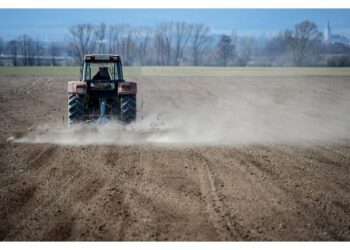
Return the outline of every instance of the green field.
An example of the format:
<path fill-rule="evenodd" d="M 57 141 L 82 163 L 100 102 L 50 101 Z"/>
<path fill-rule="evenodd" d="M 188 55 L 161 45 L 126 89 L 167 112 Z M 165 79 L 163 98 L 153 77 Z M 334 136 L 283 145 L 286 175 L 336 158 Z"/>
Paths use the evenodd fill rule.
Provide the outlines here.
<path fill-rule="evenodd" d="M 279 68 L 264 68 L 256 67 L 252 68 L 248 67 L 124 67 L 124 74 L 126 77 L 149 76 L 350 76 L 350 68 L 291 68 L 287 67 Z M 49 76 L 65 75 L 75 77 L 79 77 L 79 67 L 14 67 L 2 66 L 0 69 L 0 75 Z"/>

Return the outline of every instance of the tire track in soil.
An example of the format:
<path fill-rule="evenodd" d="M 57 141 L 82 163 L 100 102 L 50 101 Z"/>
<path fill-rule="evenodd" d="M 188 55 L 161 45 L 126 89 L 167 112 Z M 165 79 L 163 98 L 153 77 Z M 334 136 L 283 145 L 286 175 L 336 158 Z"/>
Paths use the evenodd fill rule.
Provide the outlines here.
<path fill-rule="evenodd" d="M 350 156 L 348 153 L 340 152 L 339 151 L 339 145 L 334 144 L 336 145 L 331 144 L 331 145 L 324 146 L 322 145 L 314 146 L 321 151 L 329 157 L 331 158 L 336 156 L 338 158 L 345 161 L 346 162 L 350 161 Z M 346 149 L 345 150 L 342 146 L 341 148 L 344 152 Z M 343 164 L 341 165 L 345 166 L 347 165 Z M 334 161 L 337 162 L 337 160 Z"/>
<path fill-rule="evenodd" d="M 286 196 L 291 197 L 298 206 L 300 211 L 303 211 L 303 217 L 307 220 L 311 219 L 314 225 L 315 225 L 322 236 L 320 236 L 324 239 L 335 240 L 345 240 L 345 238 L 335 230 L 340 225 L 335 225 L 333 221 L 329 218 L 329 214 L 318 207 L 316 207 L 312 203 L 312 206 L 302 199 L 300 199 L 301 195 L 296 188 L 292 189 L 287 185 L 283 185 L 281 180 L 287 180 L 279 172 L 273 171 L 278 167 L 275 162 L 266 161 L 266 159 L 261 159 L 256 157 L 255 154 L 259 152 L 258 148 L 265 148 L 261 146 L 254 146 L 254 154 L 252 153 L 246 152 L 240 149 L 239 152 L 243 156 L 242 160 L 251 167 L 253 167 L 261 173 L 261 175 L 268 179 L 270 183 L 272 183 L 277 186 L 282 190 L 283 190 Z M 296 154 L 290 154 L 287 156 L 290 156 L 297 161 L 301 161 L 301 159 L 293 155 Z M 315 217 L 314 211 L 315 207 L 318 210 L 318 216 Z M 324 220 L 328 226 L 325 230 Z M 272 165 L 273 167 L 266 168 L 266 165 Z M 340 213 L 346 214 L 343 209 Z M 281 157 L 273 157 L 277 159 L 281 159 Z M 298 171 L 301 169 L 294 168 Z M 321 222 L 319 218 L 323 218 Z"/>
<path fill-rule="evenodd" d="M 117 172 L 107 174 L 114 177 L 113 178 L 109 177 L 108 185 L 110 190 L 111 189 L 119 190 L 116 198 L 114 195 L 115 201 L 108 200 L 109 206 L 113 211 L 113 204 L 119 209 L 120 225 L 118 229 L 118 233 L 110 235 L 112 238 L 119 241 L 131 239 L 129 232 L 130 227 L 132 227 L 135 222 L 131 209 L 135 201 L 136 193 L 135 188 L 140 181 L 143 174 L 143 169 L 142 165 L 143 161 L 142 152 L 142 146 L 138 146 L 134 147 L 130 147 L 130 153 L 124 154 L 129 150 L 123 150 L 119 151 L 121 147 L 118 148 L 108 147 L 107 153 L 100 159 L 105 162 L 107 166 L 103 165 L 102 168 L 106 173 L 111 172 L 111 170 Z"/>
<path fill-rule="evenodd" d="M 130 204 L 130 210 L 133 215 L 132 219 L 136 221 L 131 224 L 127 239 L 136 240 L 179 240 L 177 231 L 173 232 L 174 236 L 170 233 L 178 224 L 173 222 L 182 216 L 181 211 L 177 211 L 177 204 L 168 201 L 170 196 L 174 195 L 172 187 L 169 179 L 165 180 L 162 178 L 171 178 L 166 170 L 170 166 L 163 162 L 164 151 L 157 148 L 150 149 L 143 146 L 139 146 L 140 150 L 140 162 L 138 167 L 142 173 L 137 174 L 136 182 L 133 188 L 133 198 Z M 168 156 L 171 157 L 171 152 Z"/>
<path fill-rule="evenodd" d="M 315 146 L 315 149 L 311 149 L 310 147 L 305 147 L 301 149 L 298 149 L 294 147 L 288 147 L 292 152 L 289 156 L 302 165 L 305 164 L 312 165 L 315 170 L 318 170 L 311 173 L 315 176 L 316 174 L 318 178 L 323 178 L 325 182 L 330 181 L 329 178 L 332 177 L 332 184 L 335 184 L 342 190 L 346 193 L 350 192 L 350 182 L 345 180 L 349 180 L 350 176 L 350 171 L 347 164 L 349 158 L 341 156 L 331 149 L 324 148 L 324 146 Z M 337 171 L 329 171 L 329 169 L 335 170 Z M 283 152 L 280 148 L 278 151 Z M 306 168 L 307 169 L 303 169 L 307 171 L 310 169 Z M 329 151 L 333 151 L 331 155 Z"/>
<path fill-rule="evenodd" d="M 284 233 L 285 225 L 288 220 L 284 215 L 286 201 L 284 191 L 270 182 L 266 182 L 261 174 L 253 173 L 250 167 L 236 148 L 230 148 L 225 147 L 217 149 L 213 148 L 206 149 L 204 154 L 208 156 L 213 164 L 221 175 L 224 181 L 222 186 L 224 195 L 222 198 L 226 205 L 226 209 L 231 211 L 231 218 L 234 218 L 236 231 L 238 231 L 244 240 L 262 240 L 285 239 Z M 232 212 L 236 216 L 232 217 Z M 279 217 L 278 221 L 274 217 Z"/>
<path fill-rule="evenodd" d="M 223 238 L 219 240 L 243 240 L 236 228 L 236 224 L 231 218 L 229 211 L 225 205 L 222 201 L 223 195 L 218 192 L 217 186 L 220 181 L 213 171 L 213 167 L 211 161 L 199 151 L 194 151 L 192 148 L 190 151 L 194 159 L 198 159 L 201 164 L 198 169 L 200 177 L 201 189 L 201 195 L 203 196 L 207 211 L 213 225 L 218 234 Z"/>
<path fill-rule="evenodd" d="M 33 152 L 33 153 L 29 159 L 29 168 L 35 170 L 39 169 L 45 164 L 50 163 L 49 159 L 53 156 L 58 147 L 54 145 L 50 145 L 46 147 L 45 150 L 39 150 L 39 154 L 37 151 Z"/>
<path fill-rule="evenodd" d="M 350 173 L 347 169 L 347 162 L 342 163 L 336 160 L 330 159 L 324 155 L 323 156 L 325 149 L 314 146 L 322 152 L 322 156 L 318 151 L 311 149 L 307 147 L 303 147 L 299 149 L 294 146 L 285 146 L 275 146 L 273 150 L 274 151 L 273 156 L 276 156 L 276 159 L 283 159 L 283 157 L 290 162 L 294 162 L 296 164 L 290 164 L 290 166 L 296 173 L 301 175 L 304 179 L 305 172 L 314 177 L 314 180 L 322 181 L 324 189 L 335 190 L 340 190 L 344 193 L 349 193 L 350 189 L 349 182 L 346 181 Z M 267 146 L 257 146 L 253 148 L 258 152 L 261 151 L 266 153 L 270 151 Z M 335 168 L 338 172 L 342 172 L 341 174 L 334 172 L 329 171 L 329 169 L 335 170 Z M 276 163 L 273 165 L 274 169 L 278 168 Z M 266 160 L 266 157 L 263 157 L 263 160 Z M 265 172 L 269 169 L 265 168 Z M 329 185 L 330 182 L 333 185 Z M 346 184 L 342 183 L 346 182 Z"/>
<path fill-rule="evenodd" d="M 54 160 L 61 157 L 62 151 L 55 146 L 47 145 L 43 145 L 41 149 L 29 150 L 29 156 L 34 156 L 32 160 L 27 162 L 25 167 L 26 171 L 23 177 L 26 181 L 31 183 L 35 188 L 35 192 L 22 210 L 16 213 L 12 213 L 9 218 L 14 225 L 6 236 L 5 240 L 28 240 L 32 239 L 41 240 L 68 240 L 71 233 L 72 221 L 71 211 L 69 209 L 62 207 L 62 197 L 65 193 L 59 192 L 55 192 L 58 186 L 62 189 L 71 188 L 72 184 L 73 176 L 69 177 L 72 174 L 76 175 L 75 167 L 66 169 L 67 165 L 73 167 L 69 163 L 69 157 L 61 161 Z M 56 176 L 54 171 L 60 163 L 62 171 L 60 176 Z M 20 183 L 15 184 L 20 186 Z M 38 201 L 41 201 L 39 205 Z"/>
<path fill-rule="evenodd" d="M 23 188 L 29 185 L 33 187 L 33 190 L 27 198 L 24 204 L 11 211 L 11 213 L 7 216 L 8 230 L 3 239 L 10 240 L 17 239 L 26 240 L 31 239 L 27 232 L 34 230 L 36 235 L 31 235 L 37 239 L 41 238 L 39 229 L 42 228 L 41 224 L 48 212 L 50 215 L 54 210 L 47 210 L 48 207 L 55 207 L 57 195 L 50 196 L 49 194 L 50 190 L 46 190 L 45 187 L 50 181 L 50 177 L 40 178 L 44 175 L 45 177 L 48 169 L 58 163 L 52 160 L 58 156 L 58 146 L 45 145 L 40 149 L 36 148 L 28 150 L 28 155 L 29 157 L 23 168 L 22 181 L 18 181 L 17 183 L 13 183 L 9 186 L 17 190 L 23 190 Z M 44 196 L 49 199 L 44 199 L 39 206 L 37 202 L 43 198 Z M 53 239 L 49 232 L 46 239 Z M 67 219 L 62 217 L 62 221 Z"/>
<path fill-rule="evenodd" d="M 336 232 L 343 223 L 343 231 L 347 232 L 343 238 L 344 233 L 335 234 L 337 240 L 350 239 L 350 208 L 349 203 L 350 199 L 349 182 L 350 174 L 347 162 L 342 158 L 339 160 L 329 153 L 324 146 L 318 146 L 313 149 L 309 147 L 304 148 L 288 147 L 290 156 L 289 157 L 301 165 L 308 165 L 308 168 L 302 168 L 305 172 L 309 173 L 308 178 L 311 176 L 317 177 L 312 180 L 318 180 L 322 183 L 316 186 L 316 190 L 322 193 L 312 197 L 313 193 L 312 192 L 309 198 L 313 198 L 319 203 L 318 206 L 311 204 L 326 221 Z M 276 152 L 282 154 L 288 150 L 284 150 L 285 146 L 283 149 L 276 150 Z M 334 221 L 333 215 L 336 215 L 340 218 L 338 221 Z M 326 199 L 322 199 L 322 195 L 326 197 Z M 300 170 L 300 166 L 295 168 Z M 318 190 L 322 187 L 323 191 Z M 311 167 L 315 169 L 312 172 Z M 292 190 L 292 192 L 296 192 L 296 190 Z M 339 201 L 344 201 L 343 203 Z"/>

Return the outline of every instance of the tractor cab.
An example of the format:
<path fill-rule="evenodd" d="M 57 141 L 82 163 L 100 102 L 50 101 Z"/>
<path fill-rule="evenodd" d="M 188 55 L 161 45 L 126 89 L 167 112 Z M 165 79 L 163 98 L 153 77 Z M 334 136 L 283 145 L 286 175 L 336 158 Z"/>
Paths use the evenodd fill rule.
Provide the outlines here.
<path fill-rule="evenodd" d="M 94 55 L 89 55 L 85 56 L 82 71 L 82 81 L 87 82 L 89 86 L 93 89 L 109 89 L 114 90 L 116 87 L 116 83 L 123 81 L 122 66 L 121 61 L 119 56 L 115 55 L 101 55 L 98 54 Z"/>

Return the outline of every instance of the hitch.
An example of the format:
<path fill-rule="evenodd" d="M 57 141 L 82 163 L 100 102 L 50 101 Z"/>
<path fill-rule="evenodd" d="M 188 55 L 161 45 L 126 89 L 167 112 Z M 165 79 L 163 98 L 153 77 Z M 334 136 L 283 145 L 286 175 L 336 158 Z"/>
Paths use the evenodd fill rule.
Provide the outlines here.
<path fill-rule="evenodd" d="M 97 124 L 104 125 L 106 125 L 109 121 L 107 117 L 106 116 L 106 99 L 102 98 L 104 99 L 101 99 L 100 110 L 100 116 L 97 121 Z"/>

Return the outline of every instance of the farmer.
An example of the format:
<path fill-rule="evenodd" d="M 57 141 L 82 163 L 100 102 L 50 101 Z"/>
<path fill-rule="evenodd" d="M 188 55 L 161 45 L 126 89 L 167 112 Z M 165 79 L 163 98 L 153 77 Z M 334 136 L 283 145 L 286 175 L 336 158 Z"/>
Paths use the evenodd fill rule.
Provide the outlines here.
<path fill-rule="evenodd" d="M 108 70 L 108 68 L 106 67 L 99 67 L 99 71 L 95 74 L 92 80 L 111 80 Z"/>

